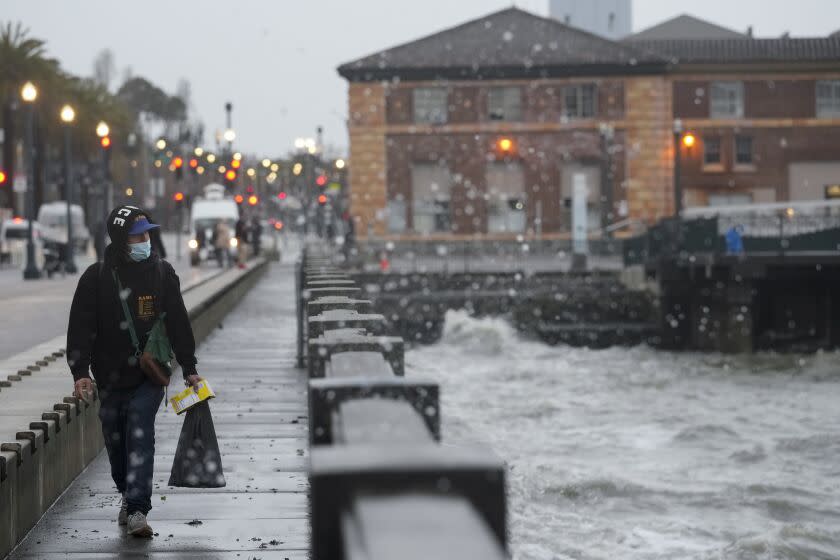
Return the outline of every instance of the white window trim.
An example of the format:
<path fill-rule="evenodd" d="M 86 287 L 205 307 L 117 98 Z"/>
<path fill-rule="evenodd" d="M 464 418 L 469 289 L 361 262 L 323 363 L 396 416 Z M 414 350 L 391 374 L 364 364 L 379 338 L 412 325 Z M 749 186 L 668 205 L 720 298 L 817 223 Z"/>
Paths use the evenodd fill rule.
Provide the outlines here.
<path fill-rule="evenodd" d="M 444 87 L 422 87 L 412 90 L 412 112 L 413 121 L 418 124 L 445 124 L 449 121 L 448 90 Z M 421 119 L 418 110 L 418 99 L 423 92 L 429 93 L 442 94 L 443 98 L 443 105 L 440 109 L 440 115 L 436 118 L 431 115 Z"/>
<path fill-rule="evenodd" d="M 840 80 L 820 80 L 816 82 L 816 114 L 817 118 L 840 118 Z M 821 86 L 828 87 L 830 91 L 828 101 L 820 97 L 820 92 Z"/>
<path fill-rule="evenodd" d="M 740 81 L 713 81 L 710 86 L 710 118 L 715 119 L 739 119 L 744 117 L 745 111 L 745 96 L 744 83 Z M 715 98 L 715 94 L 716 88 L 720 88 L 725 93 L 726 99 L 722 100 Z M 732 93 L 736 94 L 734 99 L 730 98 Z"/>

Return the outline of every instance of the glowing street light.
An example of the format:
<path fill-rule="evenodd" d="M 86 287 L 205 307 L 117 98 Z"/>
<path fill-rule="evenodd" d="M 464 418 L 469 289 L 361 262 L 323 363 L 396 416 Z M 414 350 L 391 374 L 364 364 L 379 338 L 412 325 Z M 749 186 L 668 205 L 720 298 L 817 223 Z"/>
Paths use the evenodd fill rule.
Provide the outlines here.
<path fill-rule="evenodd" d="M 335 163 L 335 167 L 340 170 L 344 169 L 346 167 L 346 163 L 344 159 L 337 159 Z"/>
<path fill-rule="evenodd" d="M 202 148 L 198 147 L 194 149 L 194 154 L 196 157 L 200 157 L 204 154 L 204 150 Z"/>
<path fill-rule="evenodd" d="M 110 135 L 110 129 L 108 124 L 104 121 L 100 121 L 97 125 L 96 130 L 97 137 L 104 138 Z"/>
<path fill-rule="evenodd" d="M 64 105 L 60 111 L 60 115 L 61 121 L 66 124 L 70 124 L 74 122 L 75 118 L 75 111 L 73 107 L 69 105 Z"/>
<path fill-rule="evenodd" d="M 36 100 L 38 95 L 38 91 L 35 85 L 32 82 L 28 81 L 21 87 L 21 98 L 27 103 L 32 103 Z"/>
<path fill-rule="evenodd" d="M 263 159 L 261 163 L 264 168 L 269 168 L 272 164 L 271 160 L 267 159 Z"/>
<path fill-rule="evenodd" d="M 157 150 L 162 151 L 166 148 L 167 144 L 165 140 L 162 138 L 158 140 L 157 139 L 156 146 L 155 144 Z"/>
<path fill-rule="evenodd" d="M 216 156 L 212 153 L 207 155 L 207 162 L 211 164 L 213 164 L 216 160 Z"/>
<path fill-rule="evenodd" d="M 682 141 L 683 145 L 687 148 L 692 148 L 696 143 L 696 138 L 694 134 L 689 132 L 684 135 Z"/>
<path fill-rule="evenodd" d="M 231 143 L 236 139 L 236 134 L 234 130 L 230 128 L 229 128 L 224 132 L 223 137 L 226 142 Z"/>

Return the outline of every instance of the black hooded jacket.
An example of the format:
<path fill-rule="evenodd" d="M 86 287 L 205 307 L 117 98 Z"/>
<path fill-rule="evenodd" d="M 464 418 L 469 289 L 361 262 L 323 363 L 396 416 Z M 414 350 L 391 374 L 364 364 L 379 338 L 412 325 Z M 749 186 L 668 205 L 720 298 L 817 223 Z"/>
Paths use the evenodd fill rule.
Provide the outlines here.
<path fill-rule="evenodd" d="M 126 323 L 112 271 L 116 271 L 124 289 L 129 291 L 127 302 L 133 318 L 142 349 L 146 344 L 148 333 L 156 319 L 162 312 L 166 312 L 165 323 L 167 334 L 185 378 L 196 373 L 195 342 L 187 311 L 182 298 L 179 279 L 172 266 L 154 253 L 147 260 L 137 263 L 130 260 L 124 251 L 112 244 L 106 248 L 104 262 L 91 265 L 80 278 L 71 307 L 67 339 L 67 356 L 74 380 L 89 377 L 89 367 L 99 387 L 108 390 L 131 390 L 141 385 L 146 377 L 134 359 L 135 350 Z"/>

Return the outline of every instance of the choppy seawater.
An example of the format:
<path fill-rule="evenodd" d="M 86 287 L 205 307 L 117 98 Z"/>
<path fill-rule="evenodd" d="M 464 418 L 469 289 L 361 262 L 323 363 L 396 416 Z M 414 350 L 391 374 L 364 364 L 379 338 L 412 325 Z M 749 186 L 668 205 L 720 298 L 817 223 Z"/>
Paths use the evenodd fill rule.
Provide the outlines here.
<path fill-rule="evenodd" d="M 523 338 L 502 319 L 474 319 L 461 312 L 450 312 L 441 343 L 408 351 L 409 371 L 427 374 L 441 382 L 444 439 L 451 442 L 483 440 L 508 462 L 510 526 L 514 557 L 519 560 L 688 558 L 695 559 L 840 559 L 840 353 L 811 356 L 762 355 L 745 357 L 661 352 L 645 347 L 599 351 L 549 346 Z"/>

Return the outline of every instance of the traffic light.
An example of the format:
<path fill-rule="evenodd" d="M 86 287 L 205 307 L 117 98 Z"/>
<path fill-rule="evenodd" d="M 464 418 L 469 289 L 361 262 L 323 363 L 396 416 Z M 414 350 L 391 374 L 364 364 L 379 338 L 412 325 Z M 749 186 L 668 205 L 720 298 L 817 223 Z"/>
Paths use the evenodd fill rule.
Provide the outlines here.
<path fill-rule="evenodd" d="M 318 203 L 322 205 L 326 204 L 327 200 L 327 196 L 325 194 L 321 194 L 318 198 Z"/>
<path fill-rule="evenodd" d="M 175 157 L 172 161 L 172 165 L 174 169 L 176 178 L 178 182 L 182 181 L 183 177 L 183 159 L 180 157 Z"/>
<path fill-rule="evenodd" d="M 231 161 L 231 168 L 238 170 L 241 166 L 241 161 L 236 159 L 235 159 Z"/>
<path fill-rule="evenodd" d="M 183 192 L 176 192 L 173 196 L 173 200 L 177 203 L 181 203 L 185 200 L 185 196 Z"/>
<path fill-rule="evenodd" d="M 237 179 L 237 175 L 236 171 L 232 169 L 227 169 L 224 176 L 225 180 L 225 185 L 229 188 L 233 188 L 235 184 Z"/>
<path fill-rule="evenodd" d="M 244 198 L 243 195 L 239 194 L 237 194 L 234 198 L 234 199 L 237 204 L 241 204 L 244 202 Z"/>
<path fill-rule="evenodd" d="M 322 174 L 318 176 L 316 180 L 316 184 L 320 187 L 324 187 L 327 183 L 327 176 Z"/>
<path fill-rule="evenodd" d="M 256 195 L 253 195 L 249 196 L 248 201 L 249 205 L 254 206 L 255 206 L 259 203 L 259 199 Z"/>
<path fill-rule="evenodd" d="M 111 146 L 111 140 L 109 136 L 103 136 L 100 141 L 101 146 L 104 150 L 108 150 Z"/>
<path fill-rule="evenodd" d="M 199 165 L 199 162 L 197 158 L 191 158 L 189 162 L 189 166 L 191 171 L 193 175 L 197 174 Z"/>
<path fill-rule="evenodd" d="M 4 170 L 0 170 L 0 185 L 2 185 L 6 183 L 7 179 L 7 175 Z"/>
<path fill-rule="evenodd" d="M 279 200 L 285 200 L 287 197 L 287 193 L 285 192 L 280 192 L 277 196 Z"/>

